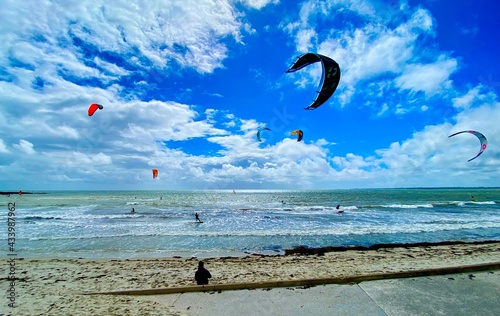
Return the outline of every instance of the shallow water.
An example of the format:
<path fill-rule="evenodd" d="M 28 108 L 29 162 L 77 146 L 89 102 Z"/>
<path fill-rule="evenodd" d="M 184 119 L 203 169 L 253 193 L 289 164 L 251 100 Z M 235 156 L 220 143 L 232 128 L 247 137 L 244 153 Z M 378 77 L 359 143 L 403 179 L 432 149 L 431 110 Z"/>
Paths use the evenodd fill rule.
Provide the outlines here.
<path fill-rule="evenodd" d="M 5 210 L 0 217 L 6 237 L 7 231 L 7 202 L 16 202 L 15 218 L 16 222 L 15 252 L 22 257 L 88 257 L 121 258 L 170 256 L 174 255 L 191 256 L 221 255 L 240 252 L 281 253 L 286 249 L 301 245 L 312 247 L 358 245 L 366 246 L 381 243 L 435 242 L 449 240 L 500 240 L 500 189 L 366 189 L 360 190 L 298 191 L 146 191 L 69 191 L 6 197 L 0 196 L 2 206 Z M 194 212 L 200 213 L 202 224 L 195 224 Z M 336 204 L 341 204 L 342 215 L 337 213 Z M 478 201 L 471 201 L 471 193 Z M 134 207 L 136 214 L 130 213 Z"/>

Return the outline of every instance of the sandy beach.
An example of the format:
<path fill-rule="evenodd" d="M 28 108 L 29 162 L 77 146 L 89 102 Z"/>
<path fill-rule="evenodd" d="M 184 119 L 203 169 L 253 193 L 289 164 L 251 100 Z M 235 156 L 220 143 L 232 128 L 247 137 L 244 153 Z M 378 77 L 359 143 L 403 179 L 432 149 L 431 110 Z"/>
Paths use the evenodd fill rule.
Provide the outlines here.
<path fill-rule="evenodd" d="M 104 295 L 82 295 L 81 292 L 96 292 L 134 289 L 169 288 L 195 285 L 194 276 L 199 258 L 187 258 L 127 259 L 121 260 L 99 259 L 55 259 L 17 259 L 15 263 L 15 308 L 7 307 L 10 302 L 4 294 L 1 312 L 21 315 L 181 315 L 146 296 Z M 205 266 L 213 275 L 209 285 L 339 277 L 379 273 L 397 272 L 500 262 L 500 242 L 481 244 L 459 244 L 432 246 L 385 248 L 374 250 L 351 250 L 339 252 L 328 252 L 323 255 L 302 255 L 274 256 L 252 255 L 240 257 L 204 258 Z M 2 293 L 9 293 L 10 282 L 6 277 L 12 269 L 8 259 L 2 259 L 0 264 Z"/>

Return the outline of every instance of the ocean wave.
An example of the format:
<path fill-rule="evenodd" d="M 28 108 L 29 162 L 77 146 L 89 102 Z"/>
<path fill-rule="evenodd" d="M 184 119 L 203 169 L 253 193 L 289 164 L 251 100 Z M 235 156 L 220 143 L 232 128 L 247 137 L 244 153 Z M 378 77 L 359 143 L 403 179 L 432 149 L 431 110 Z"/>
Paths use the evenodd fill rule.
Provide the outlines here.
<path fill-rule="evenodd" d="M 435 204 L 429 203 L 426 203 L 422 204 L 379 204 L 377 205 L 373 204 L 356 206 L 354 209 L 373 209 L 371 210 L 378 209 L 406 209 L 427 208 L 433 208 Z M 341 207 L 345 209 L 347 207 Z"/>
<path fill-rule="evenodd" d="M 304 230 L 306 229 L 276 229 L 225 231 L 201 231 L 195 230 L 177 231 L 167 230 L 159 231 L 155 230 L 150 232 L 142 230 L 133 232 L 109 234 L 94 234 L 67 236 L 57 236 L 49 237 L 45 236 L 33 237 L 27 239 L 31 241 L 54 240 L 84 240 L 112 238 L 161 237 L 182 237 L 205 238 L 234 237 L 244 237 L 249 238 L 256 237 L 311 236 L 324 236 L 361 235 L 382 234 L 405 234 L 429 232 L 450 231 L 455 231 L 467 229 L 479 229 L 500 228 L 500 222 L 473 222 L 457 224 L 452 222 L 430 222 L 428 223 L 393 225 L 376 225 L 378 226 L 367 225 L 359 227 L 340 226 L 329 228 Z"/>
<path fill-rule="evenodd" d="M 28 214 L 24 217 L 19 218 L 21 219 L 34 220 L 48 220 L 53 219 L 69 221 L 96 220 L 124 219 L 143 218 L 171 218 L 173 214 L 167 214 L 160 212 L 141 212 L 131 213 L 129 210 L 127 213 L 119 214 L 88 214 L 76 213 L 62 214 L 58 212 L 53 212 L 49 215 L 50 214 L 42 215 L 34 215 Z M 50 216 L 56 213 L 58 216 Z"/>
<path fill-rule="evenodd" d="M 458 206 L 463 207 L 469 205 L 494 205 L 497 203 L 494 201 L 484 201 L 480 202 L 468 201 L 448 201 L 446 202 L 437 202 L 432 204 L 435 206 Z"/>
<path fill-rule="evenodd" d="M 392 204 L 380 206 L 380 207 L 385 208 L 394 208 L 405 209 L 424 208 L 430 208 L 434 207 L 432 203 L 427 203 L 425 204 Z"/>
<path fill-rule="evenodd" d="M 42 216 L 28 216 L 26 217 L 22 217 L 18 218 L 21 220 L 28 221 L 33 221 L 42 220 L 40 221 L 47 220 L 61 220 L 64 218 L 51 216 L 46 217 Z"/>
<path fill-rule="evenodd" d="M 354 208 L 367 209 L 365 208 L 372 209 L 386 208 L 407 209 L 425 208 L 442 207 L 451 207 L 455 206 L 462 207 L 472 205 L 493 205 L 498 204 L 494 201 L 485 201 L 481 202 L 467 201 L 447 201 L 443 202 L 432 202 L 426 203 L 404 204 L 379 204 L 361 205 Z M 345 209 L 349 207 L 347 207 L 341 207 Z"/>

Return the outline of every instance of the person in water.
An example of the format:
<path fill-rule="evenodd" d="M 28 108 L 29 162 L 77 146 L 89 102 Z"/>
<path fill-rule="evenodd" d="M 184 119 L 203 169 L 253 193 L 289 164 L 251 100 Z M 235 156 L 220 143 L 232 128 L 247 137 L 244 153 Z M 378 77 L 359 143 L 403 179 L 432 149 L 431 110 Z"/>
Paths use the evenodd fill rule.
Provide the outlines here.
<path fill-rule="evenodd" d="M 132 208 L 132 209 L 131 213 L 135 213 L 135 208 Z"/>
<path fill-rule="evenodd" d="M 345 211 L 338 209 L 340 208 L 340 204 L 339 203 L 336 207 L 338 215 L 339 214 L 341 214 Z"/>
<path fill-rule="evenodd" d="M 200 217 L 199 219 L 199 215 L 196 211 L 195 216 L 196 222 L 201 222 Z"/>
<path fill-rule="evenodd" d="M 195 273 L 195 279 L 198 285 L 207 285 L 209 281 L 208 279 L 212 277 L 209 271 L 205 268 L 204 267 L 204 262 L 199 260 L 198 269 Z"/>

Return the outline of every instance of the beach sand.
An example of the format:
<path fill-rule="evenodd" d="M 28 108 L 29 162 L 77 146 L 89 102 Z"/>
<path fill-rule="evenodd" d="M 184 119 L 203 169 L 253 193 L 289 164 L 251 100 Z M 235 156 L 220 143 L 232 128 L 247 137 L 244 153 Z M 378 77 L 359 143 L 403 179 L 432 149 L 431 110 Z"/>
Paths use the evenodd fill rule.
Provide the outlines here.
<path fill-rule="evenodd" d="M 115 259 L 19 259 L 15 261 L 15 271 L 17 279 L 14 284 L 16 308 L 8 308 L 9 281 L 5 278 L 9 273 L 10 267 L 8 259 L 0 259 L 1 284 L 0 313 L 12 313 L 12 315 L 184 315 L 160 304 L 150 296 L 100 295 L 82 295 L 81 292 L 97 292 L 119 290 L 180 287 L 195 285 L 194 274 L 200 259 L 195 258 Z M 205 266 L 213 275 L 209 285 L 339 277 L 381 273 L 398 272 L 500 262 L 500 242 L 481 244 L 459 244 L 432 246 L 385 248 L 374 250 L 351 250 L 339 252 L 328 252 L 323 255 L 304 255 L 274 256 L 252 255 L 241 257 L 204 258 Z"/>

